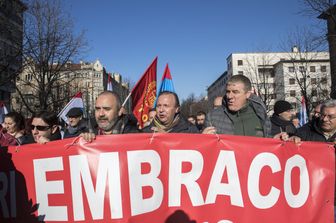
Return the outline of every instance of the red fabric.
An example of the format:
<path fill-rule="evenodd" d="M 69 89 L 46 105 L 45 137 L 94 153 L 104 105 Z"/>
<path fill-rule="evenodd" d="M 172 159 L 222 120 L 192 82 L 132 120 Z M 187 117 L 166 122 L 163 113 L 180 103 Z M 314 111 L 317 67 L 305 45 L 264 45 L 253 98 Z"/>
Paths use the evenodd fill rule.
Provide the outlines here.
<path fill-rule="evenodd" d="M 24 175 L 29 197 L 34 204 L 39 203 L 37 214 L 44 215 L 45 206 L 52 208 L 59 207 L 45 216 L 45 222 L 51 222 L 52 215 L 65 218 L 57 222 L 75 222 L 75 209 L 78 222 L 119 222 L 148 223 L 193 222 L 225 223 L 232 222 L 294 223 L 300 222 L 333 223 L 333 205 L 335 170 L 335 157 L 333 145 L 324 143 L 304 142 L 298 146 L 290 142 L 285 143 L 278 140 L 261 138 L 220 135 L 182 134 L 127 134 L 121 135 L 98 136 L 91 144 L 80 140 L 76 143 L 71 139 L 50 142 L 45 145 L 32 144 L 10 149 L 15 168 Z M 272 198 L 257 201 L 255 195 L 267 197 L 271 192 L 276 194 L 274 202 L 268 207 L 258 207 L 271 202 Z M 137 215 L 138 209 L 147 208 L 154 203 L 158 204 L 152 209 Z M 116 193 L 112 193 L 111 200 L 120 202 L 110 203 L 110 191 L 115 191 L 119 184 L 121 189 Z M 224 193 L 236 191 L 238 196 L 229 196 Z M 303 190 L 307 192 L 303 200 L 294 196 L 301 196 Z M 209 193 L 217 192 L 212 203 Z M 217 187 L 211 186 L 211 182 L 217 182 Z M 140 196 L 135 196 L 133 192 L 140 192 Z M 180 183 L 183 175 L 184 184 Z M 153 202 L 146 202 L 154 197 Z M 41 186 L 40 181 L 46 181 Z M 160 187 L 163 191 L 160 197 Z M 78 168 L 84 170 L 79 173 Z M 144 201 L 136 203 L 139 199 Z"/>
<path fill-rule="evenodd" d="M 1 125 L 0 130 L 0 146 L 6 147 L 7 146 L 13 145 L 17 145 L 17 142 L 14 136 L 11 135 L 5 131 L 3 130 L 5 130 Z"/>
<path fill-rule="evenodd" d="M 165 69 L 163 77 L 162 75 L 162 80 L 167 79 L 172 80 L 171 74 L 168 66 L 168 64 L 167 62 Z"/>
<path fill-rule="evenodd" d="M 132 100 L 132 110 L 134 115 L 137 119 L 140 127 L 143 127 L 144 123 L 148 121 L 148 115 L 151 108 L 153 108 L 154 103 L 156 98 L 156 85 L 157 63 L 157 56 L 152 63 L 148 68 L 141 78 L 137 83 L 132 90 L 131 94 Z"/>

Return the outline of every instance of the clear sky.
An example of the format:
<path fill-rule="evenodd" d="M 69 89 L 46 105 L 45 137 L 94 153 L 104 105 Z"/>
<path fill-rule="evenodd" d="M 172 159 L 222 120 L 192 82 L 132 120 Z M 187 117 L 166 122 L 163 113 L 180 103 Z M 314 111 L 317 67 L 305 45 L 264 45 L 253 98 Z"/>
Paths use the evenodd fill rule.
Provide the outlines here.
<path fill-rule="evenodd" d="M 193 92 L 197 97 L 201 94 L 206 95 L 206 88 L 218 78 L 226 69 L 226 58 L 233 52 L 255 52 L 264 49 L 271 49 L 275 51 L 280 51 L 279 46 L 289 32 L 301 26 L 306 26 L 313 23 L 315 19 L 306 17 L 299 13 L 303 5 L 299 0 L 203 0 L 77 0 L 63 0 L 64 6 L 71 14 L 76 30 L 86 29 L 86 36 L 90 49 L 83 58 L 86 61 L 93 61 L 99 59 L 109 72 L 119 72 L 123 77 L 136 82 L 155 57 L 158 56 L 158 87 L 166 64 L 169 63 L 175 89 L 179 96 L 184 99 Z"/>

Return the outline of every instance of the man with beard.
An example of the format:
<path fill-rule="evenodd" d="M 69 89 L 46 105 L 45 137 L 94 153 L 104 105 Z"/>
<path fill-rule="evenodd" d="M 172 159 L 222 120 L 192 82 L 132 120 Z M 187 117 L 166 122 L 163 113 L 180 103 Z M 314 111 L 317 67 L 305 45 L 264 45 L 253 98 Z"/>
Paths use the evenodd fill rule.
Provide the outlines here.
<path fill-rule="evenodd" d="M 109 91 L 105 91 L 100 93 L 96 101 L 95 106 L 95 118 L 98 126 L 95 128 L 93 133 L 82 133 L 81 135 L 86 141 L 90 142 L 94 139 L 96 135 L 103 135 L 118 134 L 133 133 L 137 132 L 136 126 L 132 125 L 130 120 L 128 116 L 120 112 L 121 108 L 121 101 L 119 96 L 115 92 Z"/>
<path fill-rule="evenodd" d="M 172 92 L 165 91 L 160 93 L 157 100 L 156 109 L 156 115 L 150 125 L 146 127 L 141 131 L 146 132 L 155 132 L 176 133 L 199 133 L 196 127 L 183 119 L 180 115 L 179 111 L 180 107 L 178 96 Z"/>
<path fill-rule="evenodd" d="M 296 132 L 296 128 L 292 122 L 294 115 L 293 109 L 291 104 L 289 102 L 282 100 L 280 100 L 275 103 L 274 108 L 274 112 L 271 118 L 270 118 L 272 125 L 272 130 L 270 134 L 275 135 L 282 132 L 286 132 L 289 136 L 291 136 Z"/>
<path fill-rule="evenodd" d="M 196 126 L 201 133 L 204 129 L 204 125 L 205 123 L 206 113 L 203 111 L 199 111 L 198 113 L 197 111 L 196 118 Z"/>

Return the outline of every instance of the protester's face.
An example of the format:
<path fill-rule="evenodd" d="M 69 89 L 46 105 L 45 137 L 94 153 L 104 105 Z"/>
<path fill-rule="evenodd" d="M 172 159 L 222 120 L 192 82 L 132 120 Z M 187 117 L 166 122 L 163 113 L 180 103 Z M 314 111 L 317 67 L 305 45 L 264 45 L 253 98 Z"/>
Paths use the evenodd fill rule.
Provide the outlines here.
<path fill-rule="evenodd" d="M 149 114 L 149 122 L 153 122 L 152 121 L 156 115 L 156 111 L 150 111 Z"/>
<path fill-rule="evenodd" d="M 16 125 L 16 124 L 13 119 L 9 117 L 5 117 L 4 123 L 4 127 L 8 133 L 12 134 L 16 133 L 17 130 Z"/>
<path fill-rule="evenodd" d="M 68 117 L 69 125 L 72 127 L 76 127 L 80 121 L 82 117 L 80 116 L 78 117 Z"/>
<path fill-rule="evenodd" d="M 205 121 L 205 115 L 199 115 L 195 118 L 198 120 L 196 120 L 198 125 L 203 125 Z"/>
<path fill-rule="evenodd" d="M 157 103 L 156 110 L 158 119 L 165 125 L 171 123 L 173 120 L 175 115 L 178 111 L 178 109 L 180 108 L 176 107 L 176 103 L 175 98 L 173 95 L 169 94 L 165 94 L 160 96 L 159 97 Z"/>
<path fill-rule="evenodd" d="M 321 110 L 320 112 L 321 106 L 321 104 L 317 105 L 314 109 L 313 117 L 314 116 L 316 118 L 320 117 L 320 114 Z"/>
<path fill-rule="evenodd" d="M 283 120 L 290 121 L 293 119 L 294 114 L 292 110 L 288 110 L 286 111 L 279 114 L 279 115 Z"/>
<path fill-rule="evenodd" d="M 336 107 L 331 107 L 329 108 L 325 107 L 321 113 L 321 127 L 324 132 L 332 132 L 336 130 Z"/>
<path fill-rule="evenodd" d="M 196 120 L 192 117 L 189 117 L 188 120 L 191 124 L 195 125 L 196 124 Z"/>
<path fill-rule="evenodd" d="M 247 93 L 244 88 L 244 84 L 240 82 L 229 82 L 226 89 L 226 97 L 228 109 L 231 111 L 238 111 L 243 107 L 244 107 L 247 102 L 247 100 L 250 96 L 251 93 L 247 91 Z"/>
<path fill-rule="evenodd" d="M 112 95 L 108 94 L 104 95 L 101 95 L 97 98 L 95 106 L 95 116 L 97 123 L 99 127 L 100 128 L 105 131 L 110 131 L 112 128 L 118 117 L 118 113 L 117 102 L 116 98 Z"/>
<path fill-rule="evenodd" d="M 50 126 L 40 118 L 33 118 L 31 126 L 32 132 L 34 139 L 36 143 L 41 136 L 48 138 L 49 140 L 52 133 L 52 126 Z"/>
<path fill-rule="evenodd" d="M 300 120 L 298 118 L 294 118 L 292 121 L 293 125 L 296 127 L 298 127 L 300 124 Z"/>

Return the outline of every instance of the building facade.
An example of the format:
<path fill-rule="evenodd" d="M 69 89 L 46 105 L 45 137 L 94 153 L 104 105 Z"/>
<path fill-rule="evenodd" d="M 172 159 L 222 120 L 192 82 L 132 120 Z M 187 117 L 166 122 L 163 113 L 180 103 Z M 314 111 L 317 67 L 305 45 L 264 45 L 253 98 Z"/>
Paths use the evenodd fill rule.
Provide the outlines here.
<path fill-rule="evenodd" d="M 6 106 L 10 106 L 10 99 L 11 95 L 15 90 L 15 77 L 19 72 L 21 68 L 22 64 L 22 53 L 23 31 L 23 12 L 27 9 L 25 5 L 19 0 L 1 0 L 0 3 L 0 100 L 5 102 Z"/>
<path fill-rule="evenodd" d="M 292 52 L 286 52 L 274 53 L 270 52 L 264 53 L 232 53 L 227 59 L 227 71 L 226 80 L 227 80 L 233 75 L 241 74 L 247 76 L 251 80 L 254 93 L 258 94 L 264 102 L 267 108 L 268 113 L 272 114 L 274 103 L 278 100 L 285 100 L 291 102 L 294 108 L 299 109 L 303 91 L 304 92 L 310 105 L 309 110 L 313 106 L 329 97 L 331 80 L 330 73 L 329 52 L 300 52 L 297 47 L 293 47 Z M 226 81 L 222 85 L 224 87 L 223 92 L 225 92 Z"/>
<path fill-rule="evenodd" d="M 62 108 L 66 105 L 77 92 L 81 92 L 85 108 L 85 116 L 90 117 L 94 116 L 94 105 L 98 95 L 106 89 L 107 81 L 107 72 L 99 60 L 93 62 L 68 63 L 62 69 L 59 74 L 61 77 L 53 88 L 52 93 L 54 101 L 50 101 L 51 109 L 53 104 L 55 104 L 54 109 L 56 113 L 60 112 Z M 13 109 L 21 113 L 26 117 L 30 117 L 32 114 L 28 110 L 25 104 L 27 102 L 34 111 L 40 111 L 38 94 L 35 87 L 39 84 L 32 85 L 36 80 L 32 74 L 34 72 L 29 72 L 28 70 L 24 70 L 20 75 L 17 81 L 17 86 L 19 90 L 13 95 L 12 104 Z M 121 83 L 121 75 L 119 75 L 118 80 L 113 79 L 114 81 L 114 90 L 119 94 L 125 95 L 129 90 L 126 84 Z M 23 94 L 24 100 L 22 100 L 20 94 Z"/>
<path fill-rule="evenodd" d="M 227 71 L 226 71 L 215 80 L 207 89 L 207 95 L 209 103 L 209 104 L 213 104 L 214 99 L 219 96 L 223 96 L 225 93 L 225 87 L 228 77 Z"/>

